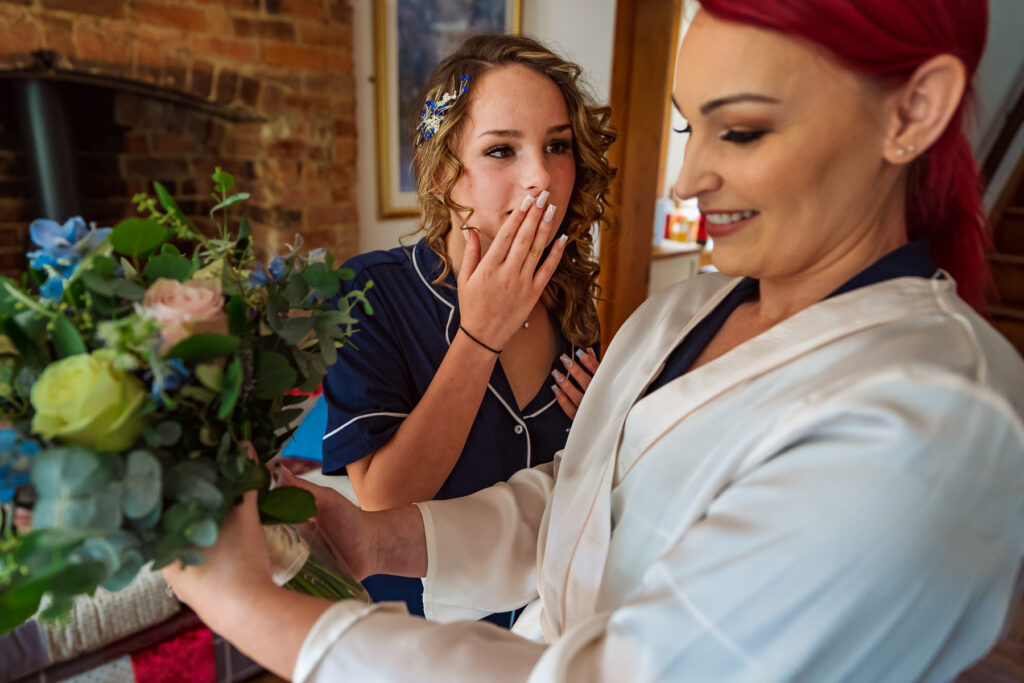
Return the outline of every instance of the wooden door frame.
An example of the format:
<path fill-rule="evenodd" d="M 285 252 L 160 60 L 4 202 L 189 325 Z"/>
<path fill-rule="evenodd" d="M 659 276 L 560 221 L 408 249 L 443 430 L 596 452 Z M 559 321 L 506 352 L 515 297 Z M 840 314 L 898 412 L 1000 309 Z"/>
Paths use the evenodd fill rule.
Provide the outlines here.
<path fill-rule="evenodd" d="M 669 95 L 683 0 L 617 0 L 610 102 L 612 109 L 612 121 L 618 130 L 618 139 L 609 152 L 609 160 L 619 171 L 610 196 L 619 217 L 616 227 L 601 235 L 600 254 L 602 300 L 598 304 L 603 346 L 607 344 L 629 316 L 647 297 L 648 271 L 650 267 L 655 204 L 663 184 L 668 128 L 671 114 Z"/>

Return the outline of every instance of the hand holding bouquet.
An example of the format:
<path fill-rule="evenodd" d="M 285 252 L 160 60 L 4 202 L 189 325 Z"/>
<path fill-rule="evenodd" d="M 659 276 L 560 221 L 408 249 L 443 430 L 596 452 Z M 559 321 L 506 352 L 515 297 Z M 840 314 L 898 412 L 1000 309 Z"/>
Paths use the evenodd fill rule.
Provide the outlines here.
<path fill-rule="evenodd" d="M 201 548 L 213 544 L 225 515 L 247 490 L 259 490 L 260 512 L 265 523 L 298 523 L 316 514 L 312 496 L 295 486 L 270 489 L 265 465 L 248 457 L 241 443 L 249 441 L 264 458 L 274 455 L 288 438 L 302 398 L 288 392 L 314 390 L 355 328 L 354 307 L 372 313 L 362 290 L 339 296 L 342 280 L 353 277 L 321 249 L 301 255 L 301 240 L 266 266 L 256 261 L 247 221 L 242 219 L 236 232 L 228 229 L 227 211 L 249 195 L 233 192 L 234 178 L 219 169 L 214 173 L 216 236 L 206 236 L 184 215 L 163 187 L 154 183 L 157 197 L 136 196 L 142 217 L 126 219 L 111 229 L 91 227 L 78 217 L 61 224 L 40 219 L 30 227 L 37 250 L 28 254 L 31 268 L 18 282 L 0 277 L 0 553 L 0 634 L 35 615 L 45 594 L 44 618 L 63 615 L 77 595 L 92 593 L 99 585 L 114 591 L 126 585 L 144 565 L 201 564 Z M 359 591 L 313 561 L 307 563 L 289 585 L 321 595 L 343 598 Z M 32 505 L 33 530 L 19 534 L 13 526 L 14 508 L 18 502 Z"/>

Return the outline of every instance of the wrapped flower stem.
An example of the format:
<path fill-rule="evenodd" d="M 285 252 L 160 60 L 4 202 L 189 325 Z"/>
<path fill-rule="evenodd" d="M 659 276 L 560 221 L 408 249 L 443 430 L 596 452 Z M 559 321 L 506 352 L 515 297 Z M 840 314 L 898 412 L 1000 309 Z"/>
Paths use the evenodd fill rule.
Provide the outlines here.
<path fill-rule="evenodd" d="M 270 525 L 264 527 L 269 549 L 274 582 L 298 593 L 332 600 L 354 599 L 370 602 L 370 597 L 363 586 L 353 578 L 351 571 L 320 530 L 315 520 L 311 520 L 297 527 L 289 525 Z"/>

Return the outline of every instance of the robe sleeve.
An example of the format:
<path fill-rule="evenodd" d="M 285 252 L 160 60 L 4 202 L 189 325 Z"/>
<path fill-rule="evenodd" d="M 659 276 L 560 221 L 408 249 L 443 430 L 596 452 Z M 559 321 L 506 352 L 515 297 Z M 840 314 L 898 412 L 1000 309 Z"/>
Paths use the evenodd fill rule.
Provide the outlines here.
<path fill-rule="evenodd" d="M 508 480 L 463 498 L 417 504 L 423 517 L 428 553 L 428 571 L 424 581 L 424 606 L 426 618 L 437 621 L 453 621 L 457 619 L 479 619 L 491 613 L 515 610 L 537 597 L 536 572 L 538 538 L 542 521 L 553 486 L 553 462 L 522 470 Z"/>
<path fill-rule="evenodd" d="M 950 680 L 992 646 L 1006 622 L 1024 552 L 1024 429 L 1020 417 L 1004 399 L 963 383 L 895 380 L 863 383 L 794 417 L 772 458 L 732 482 L 710 504 L 705 515 L 648 567 L 642 580 L 621 604 L 573 625 L 548 647 L 481 623 L 431 623 L 380 609 L 350 623 L 316 654 L 317 663 L 297 671 L 295 680 L 426 681 L 645 681 L 684 680 L 721 682 Z M 444 529 L 434 517 L 436 535 L 455 532 L 456 518 L 446 512 Z M 340 619 L 329 611 L 320 621 L 336 625 Z"/>

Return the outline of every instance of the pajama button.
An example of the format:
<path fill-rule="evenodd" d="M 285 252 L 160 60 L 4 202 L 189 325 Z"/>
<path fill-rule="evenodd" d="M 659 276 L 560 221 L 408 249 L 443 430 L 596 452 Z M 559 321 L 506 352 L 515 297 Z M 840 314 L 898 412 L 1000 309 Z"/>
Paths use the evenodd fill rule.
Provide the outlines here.
<path fill-rule="evenodd" d="M 514 432 L 518 435 L 523 433 L 524 429 L 522 425 L 517 424 L 514 428 Z"/>

